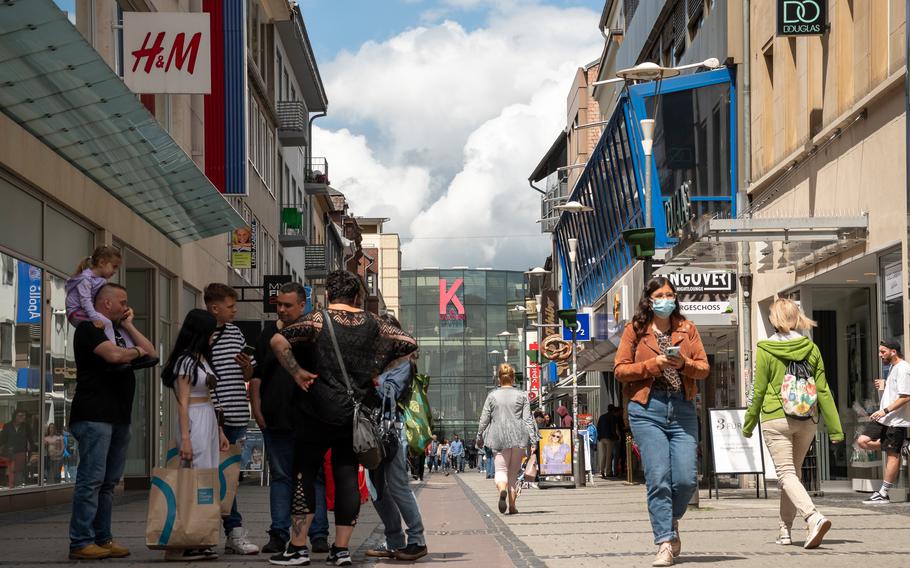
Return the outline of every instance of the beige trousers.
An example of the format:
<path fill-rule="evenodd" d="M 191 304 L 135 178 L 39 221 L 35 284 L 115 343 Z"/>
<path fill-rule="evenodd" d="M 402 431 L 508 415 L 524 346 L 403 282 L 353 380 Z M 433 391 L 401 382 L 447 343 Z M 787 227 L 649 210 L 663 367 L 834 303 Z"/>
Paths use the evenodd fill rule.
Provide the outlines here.
<path fill-rule="evenodd" d="M 780 505 L 780 526 L 791 527 L 797 512 L 805 519 L 817 511 L 800 478 L 802 463 L 816 436 L 817 424 L 811 420 L 800 420 L 789 418 L 783 418 L 762 422 L 761 426 L 764 439 L 774 463 L 781 492 Z"/>
<path fill-rule="evenodd" d="M 598 441 L 598 447 L 597 452 L 598 454 L 599 468 L 598 472 L 602 475 L 614 475 L 615 473 L 612 469 L 612 458 L 614 441 L 607 439 L 602 439 Z"/>

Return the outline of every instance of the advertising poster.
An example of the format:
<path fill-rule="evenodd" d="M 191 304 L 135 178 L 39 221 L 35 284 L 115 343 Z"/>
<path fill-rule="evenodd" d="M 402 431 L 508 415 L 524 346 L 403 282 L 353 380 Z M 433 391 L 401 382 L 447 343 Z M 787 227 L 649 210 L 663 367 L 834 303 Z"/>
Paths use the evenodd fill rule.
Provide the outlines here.
<path fill-rule="evenodd" d="M 762 440 L 760 427 L 756 427 L 751 438 L 746 438 L 742 433 L 742 428 L 745 417 L 746 409 L 741 408 L 733 409 L 709 409 L 710 432 L 715 471 L 716 474 L 760 473 L 770 480 L 775 478 L 773 462 Z"/>
<path fill-rule="evenodd" d="M 261 431 L 255 430 L 250 430 L 243 442 L 241 456 L 241 471 L 255 471 L 259 472 L 263 471 L 265 459 L 264 448 L 264 440 Z"/>
<path fill-rule="evenodd" d="M 540 429 L 541 438 L 538 444 L 538 454 L 540 461 L 540 475 L 572 475 L 572 438 L 570 429 Z"/>
<path fill-rule="evenodd" d="M 236 269 L 251 269 L 256 268 L 256 243 L 255 238 L 256 230 L 256 224 L 254 220 L 249 227 L 242 227 L 233 231 L 231 235 L 231 266 Z"/>

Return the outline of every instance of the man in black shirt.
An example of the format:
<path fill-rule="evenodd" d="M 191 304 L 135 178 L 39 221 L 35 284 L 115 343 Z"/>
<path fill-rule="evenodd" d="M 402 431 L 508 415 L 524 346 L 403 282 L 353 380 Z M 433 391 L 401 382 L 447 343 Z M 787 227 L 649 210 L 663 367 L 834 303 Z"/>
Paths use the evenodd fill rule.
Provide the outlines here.
<path fill-rule="evenodd" d="M 600 476 L 604 479 L 617 476 L 617 470 L 614 458 L 615 449 L 618 447 L 620 436 L 616 416 L 616 407 L 612 404 L 608 404 L 608 411 L 600 416 L 597 426 L 598 438 L 598 446 L 599 466 Z"/>
<path fill-rule="evenodd" d="M 8 466 L 11 470 L 10 477 L 10 488 L 25 483 L 26 464 L 30 453 L 36 451 L 31 432 L 27 422 L 27 413 L 19 408 L 15 413 L 13 419 L 7 423 L 0 433 L 0 447 L 8 460 Z"/>
<path fill-rule="evenodd" d="M 282 286 L 276 298 L 278 321 L 270 321 L 266 323 L 257 343 L 257 362 L 250 384 L 250 394 L 253 416 L 263 433 L 271 475 L 270 498 L 271 525 L 269 530 L 270 540 L 261 551 L 265 553 L 283 552 L 290 538 L 291 508 L 293 489 L 291 480 L 294 454 L 294 396 L 299 389 L 292 378 L 277 360 L 270 346 L 271 338 L 281 329 L 300 320 L 303 315 L 307 299 L 305 289 L 298 283 L 291 282 Z M 314 552 L 328 552 L 328 523 L 324 481 L 319 485 L 317 480 L 316 499 L 316 517 L 308 533 Z M 306 360 L 306 353 L 299 353 L 300 361 Z"/>
<path fill-rule="evenodd" d="M 144 356 L 156 357 L 154 345 L 133 326 L 133 311 L 128 307 L 126 290 L 121 286 L 109 283 L 100 289 L 95 299 L 96 310 L 114 323 L 115 343 L 105 336 L 104 328 L 96 327 L 92 321 L 84 321 L 77 326 L 74 337 L 74 353 L 77 370 L 77 380 L 70 418 L 70 429 L 78 443 L 80 457 L 73 497 L 73 505 L 70 526 L 70 559 L 94 559 L 129 556 L 129 550 L 114 543 L 111 530 L 111 520 L 113 491 L 123 474 L 130 435 L 131 410 L 135 388 L 135 376 L 131 367 L 124 365 Z M 136 347 L 126 348 L 121 335 L 121 329 L 132 337 Z"/>

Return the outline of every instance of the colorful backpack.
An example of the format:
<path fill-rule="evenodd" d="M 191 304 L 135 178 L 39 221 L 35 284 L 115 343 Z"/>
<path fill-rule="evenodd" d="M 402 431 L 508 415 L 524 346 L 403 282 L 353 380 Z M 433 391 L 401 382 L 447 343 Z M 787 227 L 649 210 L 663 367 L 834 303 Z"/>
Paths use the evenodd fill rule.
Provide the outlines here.
<path fill-rule="evenodd" d="M 798 419 L 808 419 L 813 417 L 817 403 L 817 392 L 814 377 L 806 361 L 791 361 L 788 365 L 781 386 L 780 394 L 782 403 L 782 407 L 786 415 Z"/>

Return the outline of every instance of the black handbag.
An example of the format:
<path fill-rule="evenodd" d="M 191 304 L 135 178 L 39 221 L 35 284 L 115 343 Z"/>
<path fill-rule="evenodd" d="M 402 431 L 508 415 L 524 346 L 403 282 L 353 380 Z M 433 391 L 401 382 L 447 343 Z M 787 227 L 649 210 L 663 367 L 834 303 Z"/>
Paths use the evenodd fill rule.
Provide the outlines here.
<path fill-rule="evenodd" d="M 327 310 L 323 310 L 324 326 L 327 326 L 336 356 L 347 391 L 353 403 L 353 449 L 358 462 L 369 470 L 377 469 L 385 458 L 378 425 L 370 415 L 369 410 L 362 407 L 362 402 L 355 397 L 351 382 L 337 340 L 331 317 Z"/>

